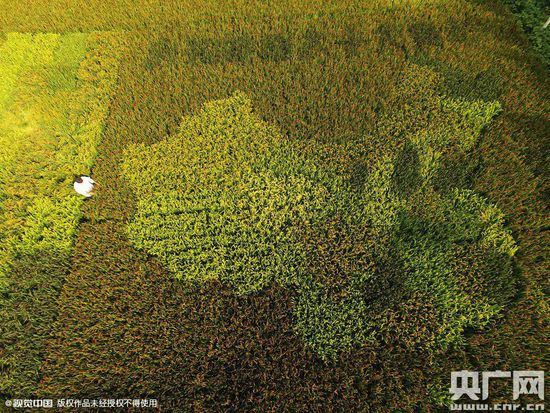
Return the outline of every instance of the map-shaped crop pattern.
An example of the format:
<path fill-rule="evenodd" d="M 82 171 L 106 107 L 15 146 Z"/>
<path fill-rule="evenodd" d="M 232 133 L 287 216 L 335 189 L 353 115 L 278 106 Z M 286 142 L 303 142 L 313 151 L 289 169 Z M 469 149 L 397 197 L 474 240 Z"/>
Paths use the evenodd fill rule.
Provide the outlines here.
<path fill-rule="evenodd" d="M 199 113 L 183 118 L 179 132 L 152 146 L 134 145 L 125 154 L 123 171 L 137 197 L 137 212 L 126 228 L 132 243 L 159 259 L 178 279 L 196 282 L 215 280 L 231 285 L 238 294 L 251 294 L 275 282 L 295 292 L 294 313 L 297 333 L 324 359 L 329 359 L 354 346 L 379 339 L 381 332 L 394 328 L 397 317 L 405 338 L 434 351 L 460 341 L 464 327 L 483 327 L 511 298 L 515 289 L 512 274 L 512 257 L 517 249 L 499 209 L 467 188 L 468 162 L 483 129 L 500 109 L 498 103 L 459 101 L 436 95 L 428 83 L 437 81 L 429 70 L 412 66 L 403 78 L 404 98 L 411 92 L 422 106 L 402 109 L 392 117 L 380 120 L 379 135 L 344 144 L 296 143 L 253 113 L 250 99 L 238 93 L 227 99 L 207 103 Z"/>

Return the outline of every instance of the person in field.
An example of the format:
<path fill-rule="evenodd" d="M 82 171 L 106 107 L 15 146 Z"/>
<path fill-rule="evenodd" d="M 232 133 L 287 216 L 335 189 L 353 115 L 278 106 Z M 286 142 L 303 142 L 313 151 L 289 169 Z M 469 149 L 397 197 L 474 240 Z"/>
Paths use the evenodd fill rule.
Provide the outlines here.
<path fill-rule="evenodd" d="M 94 195 L 94 191 L 96 183 L 91 177 L 85 175 L 81 175 L 76 177 L 73 185 L 76 192 L 88 198 Z"/>

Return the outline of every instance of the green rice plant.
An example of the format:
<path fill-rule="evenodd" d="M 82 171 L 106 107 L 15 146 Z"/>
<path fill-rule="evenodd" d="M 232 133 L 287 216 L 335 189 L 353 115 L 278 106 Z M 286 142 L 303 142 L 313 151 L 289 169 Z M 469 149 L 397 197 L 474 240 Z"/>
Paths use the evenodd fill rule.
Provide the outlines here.
<path fill-rule="evenodd" d="M 543 0 L 499 0 L 509 7 L 516 17 L 520 26 L 527 36 L 533 48 L 539 55 L 542 61 L 547 65 L 550 63 L 550 32 L 547 27 L 543 27 L 547 20 L 550 10 L 548 3 Z"/>
<path fill-rule="evenodd" d="M 11 391 L 29 395 L 36 388 L 44 341 L 50 333 L 48 329 L 55 318 L 56 310 L 55 301 L 65 275 L 69 267 L 69 258 L 81 216 L 80 209 L 83 200 L 72 191 L 73 175 L 90 173 L 101 137 L 104 120 L 108 110 L 109 99 L 116 81 L 121 44 L 117 35 L 112 33 L 24 34 L 10 33 L 0 48 L 0 70 L 5 80 L 0 88 L 0 310 L 1 317 L 0 386 L 2 393 Z M 27 268 L 27 277 L 21 277 L 21 268 Z M 39 301 L 31 299 L 36 293 L 41 297 Z M 34 259 L 37 268 L 29 268 Z M 37 287 L 48 293 L 36 292 Z M 25 307 L 27 301 L 33 304 Z"/>

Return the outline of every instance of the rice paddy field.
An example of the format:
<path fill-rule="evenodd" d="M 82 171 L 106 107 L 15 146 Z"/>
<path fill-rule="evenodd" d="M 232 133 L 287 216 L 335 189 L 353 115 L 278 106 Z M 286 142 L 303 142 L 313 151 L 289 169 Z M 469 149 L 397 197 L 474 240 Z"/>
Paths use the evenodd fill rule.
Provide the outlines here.
<path fill-rule="evenodd" d="M 181 412 L 439 412 L 449 411 L 451 371 L 546 370 L 548 358 L 548 173 L 550 28 L 542 28 L 550 13 L 550 6 L 545 0 L 248 0 L 48 0 L 0 0 L 0 398 L 2 409 L 25 410 L 9 403 L 20 399 L 64 399 L 155 399 L 154 410 Z M 73 175 L 91 175 L 99 188 L 88 200 L 73 191 Z M 489 403 L 511 402 L 511 382 L 492 380 Z M 94 410 L 94 406 L 72 406 L 58 411 Z M 536 394 L 520 399 L 535 404 Z M 126 405 L 117 410 L 144 410 Z"/>

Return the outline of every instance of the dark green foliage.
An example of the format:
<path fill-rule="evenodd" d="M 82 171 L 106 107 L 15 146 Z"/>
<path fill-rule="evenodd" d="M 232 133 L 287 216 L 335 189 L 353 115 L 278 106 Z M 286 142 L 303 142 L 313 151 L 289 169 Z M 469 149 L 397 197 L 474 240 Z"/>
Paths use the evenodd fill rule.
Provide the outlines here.
<path fill-rule="evenodd" d="M 421 54 L 411 59 L 418 64 L 427 66 L 438 72 L 442 75 L 441 92 L 453 98 L 473 101 L 477 100 L 490 101 L 494 101 L 499 99 L 502 93 L 503 83 L 500 75 L 497 69 L 493 68 L 476 72 L 462 70 L 458 67 L 453 67 L 443 62 L 431 59 L 427 55 Z"/>
<path fill-rule="evenodd" d="M 312 26 L 308 26 L 305 31 L 302 37 L 301 41 L 297 42 L 297 47 L 298 53 L 299 58 L 306 58 L 313 55 L 327 52 L 326 47 L 326 35 L 321 31 Z"/>
<path fill-rule="evenodd" d="M 280 34 L 275 34 L 262 37 L 260 43 L 258 53 L 258 57 L 265 60 L 271 60 L 275 62 L 278 62 L 289 58 L 291 53 L 292 49 L 291 41 L 287 38 Z M 311 50 L 308 52 L 311 53 Z"/>
<path fill-rule="evenodd" d="M 394 172 L 392 179 L 395 191 L 402 197 L 407 197 L 413 194 L 421 184 L 420 167 L 420 160 L 418 152 L 414 144 L 407 140 L 396 157 Z"/>
<path fill-rule="evenodd" d="M 375 32 L 375 38 L 378 43 L 378 50 L 381 51 L 387 50 L 388 48 L 392 48 L 395 50 L 405 50 L 405 43 L 401 33 L 399 31 L 400 27 L 399 26 L 389 22 L 384 21 L 376 27 Z"/>
<path fill-rule="evenodd" d="M 206 64 L 214 64 L 234 62 L 242 62 L 248 59 L 252 52 L 252 48 L 253 40 L 251 36 L 236 34 L 227 38 L 202 38 L 200 37 L 189 39 L 187 43 L 188 55 L 191 62 Z"/>
<path fill-rule="evenodd" d="M 442 43 L 441 32 L 435 26 L 433 22 L 429 21 L 414 21 L 408 26 L 408 30 L 412 37 L 417 47 L 421 49 L 427 47 L 432 46 L 441 47 Z"/>
<path fill-rule="evenodd" d="M 442 161 L 439 169 L 433 179 L 433 184 L 436 190 L 442 193 L 444 193 L 454 188 L 470 188 L 477 168 L 478 168 L 480 159 L 479 155 L 474 151 L 470 153 L 457 153 L 449 154 L 449 156 Z"/>
<path fill-rule="evenodd" d="M 444 80 L 444 91 L 452 97 L 470 100 L 480 100 L 491 101 L 498 100 L 502 93 L 502 81 L 497 70 L 493 69 L 482 71 L 478 73 L 467 73 L 457 68 L 456 69 L 440 66 Z"/>
<path fill-rule="evenodd" d="M 550 6 L 546 0 L 499 0 L 508 6 L 517 18 L 522 29 L 526 34 L 533 48 L 540 56 L 542 61 L 548 65 L 550 62 L 550 26 L 545 29 L 543 27 L 550 15 Z"/>
<path fill-rule="evenodd" d="M 177 62 L 177 60 L 182 58 L 180 49 L 179 49 L 178 45 L 167 38 L 160 38 L 149 45 L 147 58 L 144 63 L 144 65 L 149 71 L 161 65 L 169 67 Z"/>

